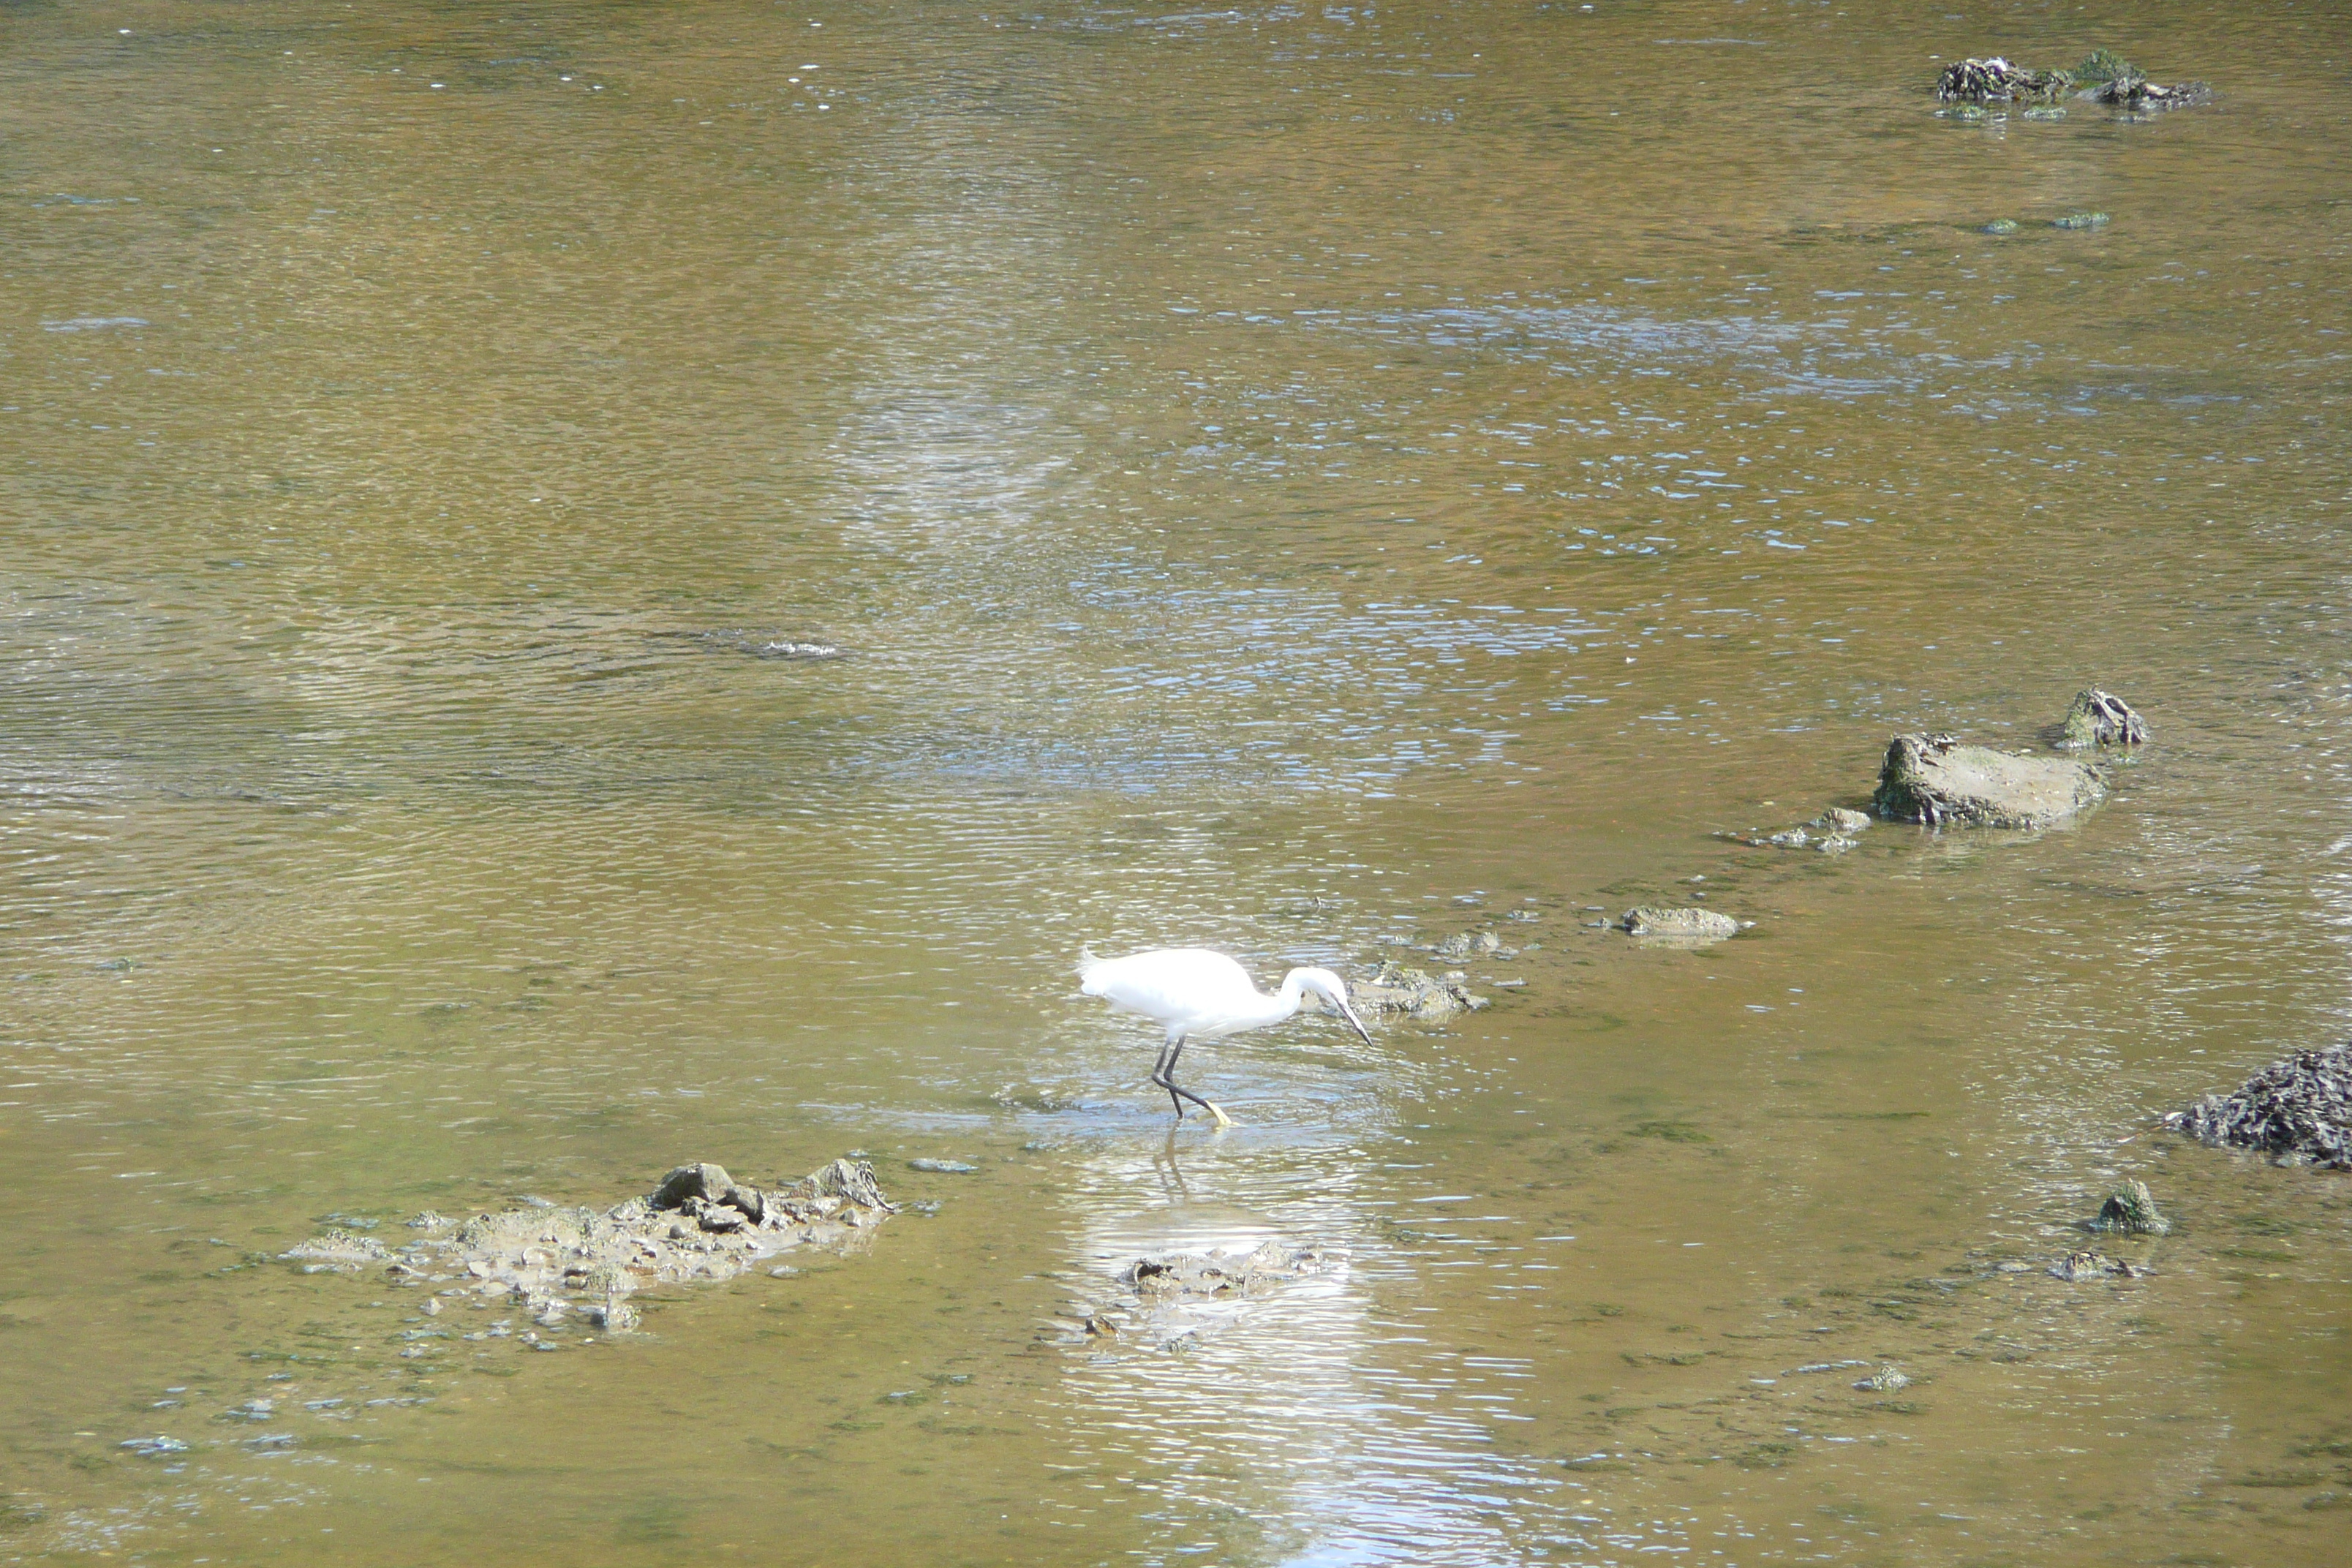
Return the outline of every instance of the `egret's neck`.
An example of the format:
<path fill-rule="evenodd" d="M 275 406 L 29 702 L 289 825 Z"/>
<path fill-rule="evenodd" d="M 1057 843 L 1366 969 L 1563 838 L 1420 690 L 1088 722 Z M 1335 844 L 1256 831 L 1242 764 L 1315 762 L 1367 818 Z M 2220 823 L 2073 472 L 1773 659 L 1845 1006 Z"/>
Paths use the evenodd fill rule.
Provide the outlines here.
<path fill-rule="evenodd" d="M 1273 1001 L 1276 1010 L 1274 1016 L 1276 1019 L 1286 1019 L 1299 1011 L 1306 988 L 1303 970 L 1294 969 L 1286 974 L 1279 990 Z"/>

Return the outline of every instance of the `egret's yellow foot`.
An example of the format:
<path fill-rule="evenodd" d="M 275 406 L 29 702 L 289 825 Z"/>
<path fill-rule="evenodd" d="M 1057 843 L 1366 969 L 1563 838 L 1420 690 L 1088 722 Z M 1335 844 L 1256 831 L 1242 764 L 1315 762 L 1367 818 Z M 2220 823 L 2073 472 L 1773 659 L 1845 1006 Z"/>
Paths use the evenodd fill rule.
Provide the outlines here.
<path fill-rule="evenodd" d="M 1234 1124 L 1232 1120 L 1216 1105 L 1210 1102 L 1202 1101 L 1203 1106 L 1207 1109 L 1215 1120 L 1217 1127 L 1222 1130 Z"/>

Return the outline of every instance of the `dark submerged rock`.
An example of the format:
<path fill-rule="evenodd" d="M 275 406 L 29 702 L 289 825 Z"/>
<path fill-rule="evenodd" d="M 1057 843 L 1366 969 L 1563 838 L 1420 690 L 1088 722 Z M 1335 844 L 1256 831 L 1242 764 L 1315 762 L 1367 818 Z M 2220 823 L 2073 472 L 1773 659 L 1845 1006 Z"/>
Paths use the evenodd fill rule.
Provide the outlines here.
<path fill-rule="evenodd" d="M 2137 746 L 2147 742 L 2148 730 L 2143 718 L 2120 698 L 2095 687 L 2078 693 L 2062 724 L 2060 744 L 2067 748 L 2079 749 L 2110 745 Z"/>
<path fill-rule="evenodd" d="M 1223 1250 L 1173 1253 L 1135 1258 L 1113 1273 L 1114 1300 L 1072 1301 L 1062 1310 L 1052 1326 L 1066 1340 L 1079 1342 L 1123 1341 L 1151 1348 L 1187 1348 L 1236 1321 L 1252 1297 L 1261 1296 L 1283 1285 L 1346 1268 L 1350 1257 L 1345 1249 L 1268 1239 L 1248 1252 Z"/>
<path fill-rule="evenodd" d="M 2164 1117 L 2165 1124 L 2209 1144 L 2259 1150 L 2283 1163 L 2309 1163 L 2331 1169 L 2352 1170 L 2352 1042 L 2299 1052 L 2254 1074 L 2231 1095 L 2208 1095 L 2194 1105 Z"/>
<path fill-rule="evenodd" d="M 2033 828 L 2063 821 L 2105 797 L 2105 786 L 2093 768 L 2075 761 L 2029 756 L 1958 743 L 1952 736 L 1911 734 L 1895 736 L 1888 748 L 1874 805 L 1883 817 L 1927 825 Z"/>
<path fill-rule="evenodd" d="M 166 1436 L 156 1436 L 124 1440 L 118 1447 L 142 1458 L 164 1458 L 187 1452 L 189 1446 L 186 1442 Z"/>
<path fill-rule="evenodd" d="M 841 658 L 845 650 L 831 643 L 773 633 L 731 629 L 688 631 L 660 631 L 645 634 L 649 637 L 693 644 L 715 651 L 741 653 L 761 659 L 817 660 Z"/>

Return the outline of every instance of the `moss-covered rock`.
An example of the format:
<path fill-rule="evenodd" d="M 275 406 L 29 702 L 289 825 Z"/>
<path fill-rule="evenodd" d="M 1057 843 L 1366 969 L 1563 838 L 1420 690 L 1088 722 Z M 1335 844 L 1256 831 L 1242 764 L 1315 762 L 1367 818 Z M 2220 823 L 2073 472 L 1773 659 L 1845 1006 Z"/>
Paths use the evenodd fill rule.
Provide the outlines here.
<path fill-rule="evenodd" d="M 2171 1222 L 2158 1211 L 2146 1183 L 2134 1181 L 2112 1192 L 2090 1225 L 2091 1229 L 2137 1235 L 2166 1235 L 2171 1231 Z"/>

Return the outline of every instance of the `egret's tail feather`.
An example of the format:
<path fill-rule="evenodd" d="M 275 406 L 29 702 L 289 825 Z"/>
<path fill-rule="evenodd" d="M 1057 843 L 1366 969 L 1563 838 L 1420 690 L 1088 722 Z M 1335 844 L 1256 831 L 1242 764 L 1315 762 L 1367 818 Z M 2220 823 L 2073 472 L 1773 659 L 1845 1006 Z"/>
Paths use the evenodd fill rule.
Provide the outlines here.
<path fill-rule="evenodd" d="M 1102 963 L 1101 959 L 1092 952 L 1090 944 L 1082 944 L 1079 956 L 1078 973 L 1083 983 L 1095 968 Z"/>

